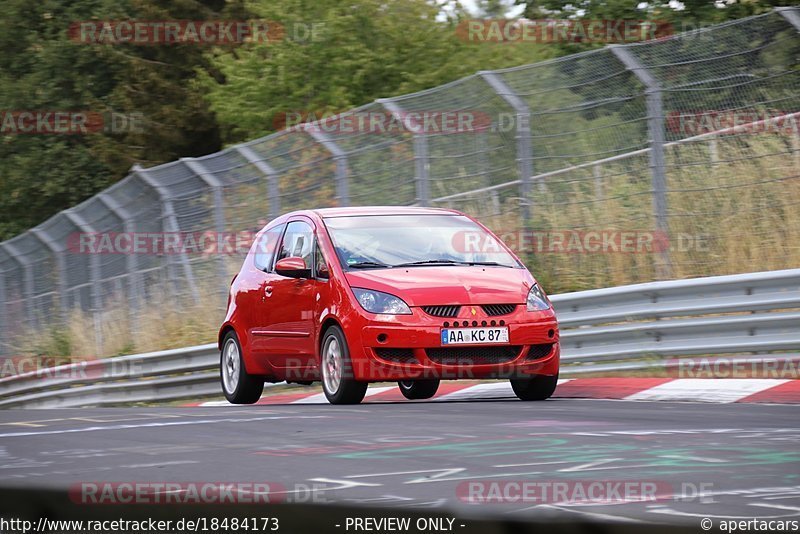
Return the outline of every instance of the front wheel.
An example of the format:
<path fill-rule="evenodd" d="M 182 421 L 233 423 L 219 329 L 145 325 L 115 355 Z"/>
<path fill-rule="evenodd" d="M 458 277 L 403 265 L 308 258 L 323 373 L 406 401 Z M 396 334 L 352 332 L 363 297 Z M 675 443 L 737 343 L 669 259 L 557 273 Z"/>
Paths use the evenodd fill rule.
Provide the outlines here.
<path fill-rule="evenodd" d="M 347 344 L 343 333 L 339 327 L 332 326 L 326 330 L 323 338 L 321 356 L 321 371 L 324 395 L 331 404 L 358 404 L 363 400 L 368 386 L 368 382 L 360 382 L 355 380 Z"/>
<path fill-rule="evenodd" d="M 231 331 L 224 337 L 220 359 L 221 380 L 223 392 L 229 403 L 236 404 L 251 404 L 256 402 L 260 397 L 263 391 L 264 381 L 261 377 L 248 374 L 245 369 L 242 354 L 241 347 L 235 332 Z"/>
<path fill-rule="evenodd" d="M 529 401 L 538 401 L 550 398 L 554 392 L 556 388 L 558 380 L 558 375 L 552 376 L 537 375 L 531 378 L 515 379 L 510 380 L 513 391 L 520 400 Z"/>
<path fill-rule="evenodd" d="M 430 379 L 428 380 L 419 380 L 399 381 L 398 384 L 400 390 L 404 397 L 410 400 L 428 399 L 434 396 L 436 393 L 440 384 L 440 380 L 436 379 Z"/>

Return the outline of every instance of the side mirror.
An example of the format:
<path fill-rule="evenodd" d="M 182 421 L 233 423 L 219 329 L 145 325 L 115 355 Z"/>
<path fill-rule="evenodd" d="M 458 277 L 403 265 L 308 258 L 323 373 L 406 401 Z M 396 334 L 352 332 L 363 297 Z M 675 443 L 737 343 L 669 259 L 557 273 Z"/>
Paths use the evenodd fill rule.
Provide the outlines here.
<path fill-rule="evenodd" d="M 330 274 L 329 269 L 327 263 L 323 263 L 317 266 L 317 275 L 319 278 L 328 279 L 330 278 Z"/>
<path fill-rule="evenodd" d="M 275 272 L 280 275 L 292 278 L 309 278 L 311 275 L 311 271 L 302 257 L 289 257 L 278 260 L 275 266 Z"/>

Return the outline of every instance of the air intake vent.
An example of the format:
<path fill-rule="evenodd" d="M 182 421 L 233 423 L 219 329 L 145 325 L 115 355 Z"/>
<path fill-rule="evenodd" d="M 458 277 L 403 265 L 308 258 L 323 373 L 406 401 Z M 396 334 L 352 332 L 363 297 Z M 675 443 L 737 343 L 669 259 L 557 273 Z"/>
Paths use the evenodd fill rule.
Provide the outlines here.
<path fill-rule="evenodd" d="M 411 348 L 374 348 L 376 355 L 382 359 L 392 362 L 399 363 L 418 363 Z"/>
<path fill-rule="evenodd" d="M 542 358 L 550 354 L 553 348 L 553 344 L 535 344 L 530 346 L 526 359 L 537 359 Z"/>
<path fill-rule="evenodd" d="M 457 317 L 460 310 L 460 306 L 456 305 L 444 305 L 442 306 L 423 306 L 422 308 L 427 314 L 438 317 Z"/>
<path fill-rule="evenodd" d="M 513 360 L 520 354 L 521 346 L 487 346 L 485 347 L 452 347 L 432 348 L 426 349 L 426 354 L 431 361 L 444 365 L 469 365 L 496 364 L 508 362 Z"/>
<path fill-rule="evenodd" d="M 495 304 L 491 305 L 483 305 L 482 308 L 488 316 L 499 316 L 511 314 L 513 312 L 514 312 L 517 306 L 516 304 Z"/>

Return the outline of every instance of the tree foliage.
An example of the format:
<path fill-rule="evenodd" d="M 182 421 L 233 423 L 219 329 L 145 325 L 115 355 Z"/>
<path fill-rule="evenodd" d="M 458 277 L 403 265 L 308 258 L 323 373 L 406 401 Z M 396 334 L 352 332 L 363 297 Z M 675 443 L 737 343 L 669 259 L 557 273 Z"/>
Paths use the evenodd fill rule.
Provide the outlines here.
<path fill-rule="evenodd" d="M 109 45 L 82 43 L 72 39 L 69 32 L 70 25 L 78 21 L 99 20 L 217 19 L 236 9 L 236 3 L 227 4 L 224 0 L 178 0 L 167 3 L 150 0 L 45 0 L 38 2 L 23 0 L 5 0 L 0 25 L 0 107 L 3 112 L 38 111 L 77 111 L 101 114 L 104 118 L 140 116 L 135 128 L 104 129 L 87 135 L 30 134 L 8 133 L 0 137 L 0 238 L 8 238 L 75 204 L 123 177 L 134 162 L 147 166 L 184 156 L 202 155 L 220 148 L 221 142 L 216 121 L 198 86 L 191 83 L 198 69 L 209 69 L 203 48 L 192 45 L 166 46 Z"/>

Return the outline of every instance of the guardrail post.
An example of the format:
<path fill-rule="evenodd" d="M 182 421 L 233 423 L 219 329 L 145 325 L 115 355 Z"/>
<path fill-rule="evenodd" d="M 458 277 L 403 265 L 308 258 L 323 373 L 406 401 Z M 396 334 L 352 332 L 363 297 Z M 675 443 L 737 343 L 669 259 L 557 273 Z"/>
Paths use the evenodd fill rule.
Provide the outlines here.
<path fill-rule="evenodd" d="M 6 350 L 8 337 L 10 330 L 8 326 L 8 303 L 5 291 L 5 278 L 4 271 L 0 271 L 0 356 L 3 356 L 7 354 Z"/>
<path fill-rule="evenodd" d="M 45 231 L 38 228 L 32 228 L 29 232 L 50 250 L 55 259 L 58 278 L 59 308 L 63 324 L 66 325 L 68 321 L 68 309 L 66 300 L 67 288 L 67 281 L 65 257 L 65 248 L 63 244 L 58 242 L 49 235 Z"/>
<path fill-rule="evenodd" d="M 313 123 L 309 124 L 305 124 L 304 130 L 316 141 L 332 154 L 335 163 L 336 195 L 339 206 L 349 206 L 348 165 L 346 152 L 344 151 L 324 133 L 315 128 Z"/>
<path fill-rule="evenodd" d="M 656 229 L 665 236 L 669 236 L 668 213 L 666 191 L 665 160 L 664 152 L 665 136 L 665 129 L 662 99 L 662 90 L 658 81 L 636 57 L 624 45 L 610 45 L 609 49 L 625 67 L 635 75 L 645 86 L 648 126 L 651 148 L 649 156 L 652 179 L 653 206 L 655 214 Z M 671 278 L 671 264 L 669 250 L 664 250 L 658 255 L 659 259 L 656 263 L 656 276 L 661 279 Z"/>
<path fill-rule="evenodd" d="M 237 151 L 266 176 L 267 190 L 267 195 L 269 202 L 269 220 L 278 217 L 281 213 L 280 190 L 279 192 L 278 174 L 275 170 L 255 153 L 255 151 L 248 146 L 238 145 L 233 148 Z"/>
<path fill-rule="evenodd" d="M 26 308 L 27 321 L 32 325 L 36 325 L 36 320 L 34 312 L 35 308 L 33 304 L 34 284 L 31 262 L 25 258 L 23 254 L 12 244 L 7 242 L 0 243 L 0 247 L 3 247 L 12 259 L 19 265 L 23 272 L 23 293 L 25 300 L 29 302 Z"/>
<path fill-rule="evenodd" d="M 90 271 L 89 276 L 91 280 L 91 308 L 94 325 L 96 356 L 100 356 L 103 342 L 102 331 L 101 325 L 99 321 L 99 315 L 102 311 L 102 298 L 99 285 L 101 278 L 99 256 L 96 252 L 90 255 Z M 64 210 L 63 213 L 65 217 L 71 221 L 80 231 L 88 233 L 95 233 L 94 228 L 79 214 L 71 210 Z"/>
<path fill-rule="evenodd" d="M 228 276 L 225 259 L 225 255 L 221 249 L 221 239 L 225 230 L 224 205 L 224 201 L 223 192 L 224 184 L 203 165 L 200 161 L 190 158 L 181 158 L 180 161 L 205 182 L 212 190 L 214 206 L 214 215 L 217 247 L 216 250 L 218 257 L 220 275 L 222 281 L 226 281 Z"/>
<path fill-rule="evenodd" d="M 180 229 L 174 210 L 169 192 L 150 175 L 148 171 L 137 164 L 132 167 L 132 175 L 138 178 L 154 190 L 159 196 L 161 202 L 162 212 L 162 228 L 164 232 L 171 232 L 178 233 Z M 195 303 L 199 303 L 199 297 L 192 270 L 185 252 L 183 250 L 178 256 L 181 263 L 189 290 Z M 168 265 L 172 263 L 172 259 L 167 259 Z"/>
<path fill-rule="evenodd" d="M 130 310 L 134 313 L 130 313 L 130 319 L 133 325 L 132 331 L 137 332 L 138 316 L 137 312 L 144 297 L 143 290 L 140 283 L 138 268 L 138 257 L 134 250 L 126 256 L 126 267 L 128 279 L 128 298 Z M 132 237 L 136 230 L 134 223 L 134 217 L 129 211 L 121 206 L 115 199 L 105 192 L 102 192 L 97 195 L 98 200 L 108 209 L 123 221 L 123 231 Z"/>
<path fill-rule="evenodd" d="M 786 19 L 800 32 L 800 13 L 795 8 L 789 7 L 776 7 L 775 10 L 782 16 Z"/>
<path fill-rule="evenodd" d="M 514 110 L 516 117 L 516 143 L 517 163 L 520 176 L 520 195 L 522 199 L 522 217 L 525 224 L 529 224 L 532 208 L 535 206 L 530 194 L 531 179 L 534 173 L 533 162 L 531 128 L 531 114 L 528 104 L 514 92 L 497 73 L 490 71 L 482 71 L 478 73 L 498 95 Z"/>
<path fill-rule="evenodd" d="M 413 139 L 415 170 L 415 204 L 425 206 L 430 205 L 430 167 L 428 139 L 424 132 L 418 132 L 416 128 L 413 132 Z M 401 108 L 399 104 L 392 99 L 388 98 L 375 100 L 380 104 L 388 111 L 389 111 L 400 124 L 406 125 L 404 118 L 405 111 Z"/>

